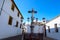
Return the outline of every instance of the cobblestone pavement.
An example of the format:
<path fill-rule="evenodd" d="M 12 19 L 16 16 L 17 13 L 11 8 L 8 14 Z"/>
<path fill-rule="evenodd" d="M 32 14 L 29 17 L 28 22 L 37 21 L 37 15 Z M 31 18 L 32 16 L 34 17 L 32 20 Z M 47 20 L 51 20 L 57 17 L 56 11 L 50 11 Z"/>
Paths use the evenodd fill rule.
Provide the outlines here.
<path fill-rule="evenodd" d="M 0 39 L 1 40 L 21 40 L 22 36 L 21 38 L 21 35 L 19 35 L 17 36 L 11 37 L 3 39 Z"/>
<path fill-rule="evenodd" d="M 19 35 L 19 36 L 12 37 L 4 39 L 1 40 L 21 40 L 22 38 L 23 37 Z M 54 40 L 54 39 L 47 37 L 43 37 L 43 40 Z"/>
<path fill-rule="evenodd" d="M 3 39 L 6 40 L 21 40 L 21 38 L 17 39 L 19 38 L 13 38 L 11 39 Z M 42 40 L 53 40 L 55 39 L 49 38 L 44 37 L 44 39 Z"/>
<path fill-rule="evenodd" d="M 42 39 L 47 40 L 55 40 L 53 38 L 45 37 Z"/>

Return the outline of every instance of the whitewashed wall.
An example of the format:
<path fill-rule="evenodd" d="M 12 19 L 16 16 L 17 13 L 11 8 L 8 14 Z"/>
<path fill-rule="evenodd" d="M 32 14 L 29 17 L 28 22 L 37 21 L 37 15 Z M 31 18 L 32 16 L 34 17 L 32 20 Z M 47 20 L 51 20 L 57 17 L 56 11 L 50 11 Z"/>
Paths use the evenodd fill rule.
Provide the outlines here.
<path fill-rule="evenodd" d="M 55 39 L 60 40 L 60 20 L 60 16 L 55 19 L 51 21 L 46 24 L 47 33 L 47 36 Z M 54 24 L 56 24 L 57 23 L 58 30 L 59 32 L 55 32 L 55 29 Z M 47 26 L 50 26 L 50 34 L 48 31 L 48 27 Z"/>
<path fill-rule="evenodd" d="M 26 26 L 27 28 L 27 32 L 25 33 L 31 33 L 30 26 Z"/>
<path fill-rule="evenodd" d="M 20 28 L 20 21 L 20 17 L 17 16 L 18 12 L 15 6 L 14 13 L 11 9 L 12 2 L 10 1 L 12 0 L 5 0 L 2 12 L 0 16 L 0 39 L 7 38 L 12 36 L 21 35 L 22 32 Z M 9 25 L 8 22 L 9 20 L 9 16 L 13 17 L 12 25 Z M 3 0 L 0 0 L 0 10 L 1 8 L 1 7 Z M 15 27 L 16 23 L 17 20 L 19 23 L 18 22 L 18 27 Z"/>
<path fill-rule="evenodd" d="M 40 28 L 37 24 L 36 26 L 35 24 L 33 32 L 35 33 L 39 33 L 40 31 L 39 27 Z M 27 26 L 27 33 L 31 33 L 31 31 L 30 26 Z"/>
<path fill-rule="evenodd" d="M 38 33 L 39 31 L 39 26 L 37 25 L 35 25 L 34 29 L 34 33 Z"/>

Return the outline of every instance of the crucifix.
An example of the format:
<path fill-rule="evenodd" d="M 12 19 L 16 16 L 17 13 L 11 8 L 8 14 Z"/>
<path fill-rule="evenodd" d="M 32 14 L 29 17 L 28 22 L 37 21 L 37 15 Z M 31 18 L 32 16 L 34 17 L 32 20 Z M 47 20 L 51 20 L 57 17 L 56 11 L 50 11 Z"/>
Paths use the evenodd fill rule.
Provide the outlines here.
<path fill-rule="evenodd" d="M 33 23 L 34 17 L 34 13 L 37 13 L 37 11 L 34 11 L 33 7 L 31 11 L 28 11 L 28 13 L 31 13 L 31 24 L 30 29 L 31 27 L 31 33 L 33 33 L 33 29 L 34 27 Z"/>

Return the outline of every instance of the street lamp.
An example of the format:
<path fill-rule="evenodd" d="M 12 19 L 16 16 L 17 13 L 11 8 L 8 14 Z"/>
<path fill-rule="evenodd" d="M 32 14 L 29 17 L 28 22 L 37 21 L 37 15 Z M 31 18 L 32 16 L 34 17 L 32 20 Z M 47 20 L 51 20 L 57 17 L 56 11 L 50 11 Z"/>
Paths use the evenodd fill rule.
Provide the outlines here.
<path fill-rule="evenodd" d="M 29 18 L 30 20 L 29 16 L 27 19 L 28 23 L 29 26 Z"/>
<path fill-rule="evenodd" d="M 28 16 L 27 20 L 29 23 L 29 19 L 30 19 Z"/>
<path fill-rule="evenodd" d="M 36 25 L 38 21 L 38 18 L 36 18 Z"/>
<path fill-rule="evenodd" d="M 44 26 L 44 35 L 46 38 L 46 23 L 45 25 L 46 21 L 45 18 L 42 18 Z"/>
<path fill-rule="evenodd" d="M 24 31 L 23 25 L 22 21 L 23 23 L 23 18 L 21 18 L 21 22 L 22 34 L 22 40 L 24 40 Z"/>
<path fill-rule="evenodd" d="M 36 10 L 35 12 L 33 8 L 32 11 L 29 11 L 27 12 L 32 14 L 31 19 L 31 24 L 30 29 L 31 27 L 31 33 L 33 33 L 33 29 L 34 27 L 33 23 L 34 17 L 34 13 L 38 13 L 37 12 Z"/>

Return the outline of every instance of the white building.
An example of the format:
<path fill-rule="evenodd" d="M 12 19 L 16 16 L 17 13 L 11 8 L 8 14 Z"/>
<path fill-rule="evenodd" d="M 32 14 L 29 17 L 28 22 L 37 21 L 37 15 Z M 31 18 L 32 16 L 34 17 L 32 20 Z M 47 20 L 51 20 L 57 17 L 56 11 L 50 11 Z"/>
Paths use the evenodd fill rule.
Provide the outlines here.
<path fill-rule="evenodd" d="M 15 0 L 0 0 L 0 39 L 7 38 L 12 36 L 21 35 L 22 31 L 20 27 L 21 21 L 20 22 L 21 18 L 23 18 L 23 17 L 16 5 L 14 1 Z"/>
<path fill-rule="evenodd" d="M 41 30 L 42 27 L 40 26 L 44 26 L 42 24 L 44 23 L 42 21 L 38 21 L 37 24 L 35 20 L 34 21 L 34 26 L 33 33 L 39 33 L 43 31 L 44 30 Z M 31 27 L 30 29 L 31 24 L 26 24 L 27 29 L 27 33 L 31 33 Z"/>
<path fill-rule="evenodd" d="M 30 24 L 27 22 L 25 23 L 26 33 L 30 33 Z"/>
<path fill-rule="evenodd" d="M 53 38 L 59 40 L 60 40 L 60 15 L 50 21 L 46 23 L 46 31 L 47 29 L 46 33 L 47 31 L 47 36 L 51 38 Z"/>

